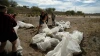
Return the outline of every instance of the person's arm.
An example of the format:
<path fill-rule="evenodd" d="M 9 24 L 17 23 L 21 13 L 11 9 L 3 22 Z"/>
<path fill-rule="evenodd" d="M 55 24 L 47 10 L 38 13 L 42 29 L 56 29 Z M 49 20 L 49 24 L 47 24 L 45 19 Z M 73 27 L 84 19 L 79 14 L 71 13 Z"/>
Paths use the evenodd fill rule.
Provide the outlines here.
<path fill-rule="evenodd" d="M 17 24 L 14 18 L 10 16 L 9 17 L 13 27 L 15 27 Z"/>

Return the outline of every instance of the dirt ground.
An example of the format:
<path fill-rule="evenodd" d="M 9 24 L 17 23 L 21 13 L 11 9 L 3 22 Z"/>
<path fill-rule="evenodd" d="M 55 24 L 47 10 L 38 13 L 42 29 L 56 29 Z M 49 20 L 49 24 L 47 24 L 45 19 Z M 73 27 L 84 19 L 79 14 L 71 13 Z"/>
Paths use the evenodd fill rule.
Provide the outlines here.
<path fill-rule="evenodd" d="M 77 56 L 100 56 L 100 16 L 86 16 L 85 18 L 81 16 L 57 16 L 56 19 L 58 21 L 62 20 L 66 21 L 70 21 L 71 23 L 71 27 L 70 29 L 66 29 L 66 31 L 71 32 L 74 30 L 76 30 L 76 29 L 84 33 L 84 37 L 81 44 L 82 54 Z M 35 27 L 36 28 L 27 29 L 23 28 L 19 28 L 18 31 L 18 35 L 21 41 L 21 44 L 23 48 L 23 56 L 45 56 L 46 53 L 41 51 L 42 50 L 35 49 L 37 48 L 32 48 L 30 45 L 31 40 L 34 35 L 35 35 L 38 24 L 39 17 L 29 17 L 21 16 L 17 16 L 16 19 L 19 20 L 24 21 L 26 23 L 30 23 L 34 25 Z M 50 18 L 49 21 L 48 25 L 51 25 L 52 22 Z"/>

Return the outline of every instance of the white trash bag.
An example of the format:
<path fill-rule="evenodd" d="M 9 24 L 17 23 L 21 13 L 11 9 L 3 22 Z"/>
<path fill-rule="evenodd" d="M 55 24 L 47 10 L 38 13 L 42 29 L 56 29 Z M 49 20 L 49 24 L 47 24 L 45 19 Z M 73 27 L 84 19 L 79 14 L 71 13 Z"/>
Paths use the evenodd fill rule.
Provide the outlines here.
<path fill-rule="evenodd" d="M 51 35 L 52 33 L 52 32 L 48 27 L 46 23 L 45 23 L 41 25 L 43 26 L 42 27 L 40 31 L 40 32 L 45 33 L 48 35 Z"/>
<path fill-rule="evenodd" d="M 40 33 L 38 34 L 33 37 L 32 36 L 31 44 L 35 44 L 40 42 L 44 42 L 44 41 L 46 34 L 44 33 Z"/>
<path fill-rule="evenodd" d="M 22 28 L 25 27 L 26 28 L 30 28 L 35 26 L 29 23 L 25 23 L 21 21 L 17 21 L 17 25 Z"/>
<path fill-rule="evenodd" d="M 51 39 L 50 37 L 46 37 L 44 40 L 44 42 L 41 42 L 37 43 L 38 48 L 42 50 L 42 51 L 46 51 L 47 49 L 51 48 L 50 38 Z"/>
<path fill-rule="evenodd" d="M 64 25 L 63 23 L 63 27 L 66 28 L 70 28 L 71 26 L 70 25 L 70 21 L 67 21 Z"/>
<path fill-rule="evenodd" d="M 67 50 L 67 46 L 69 41 L 70 40 L 66 39 L 66 37 L 63 37 L 62 41 L 54 48 L 54 50 L 48 52 L 45 56 L 69 56 L 70 53 L 68 49 Z M 71 55 L 70 54 L 70 56 L 71 56 Z"/>
<path fill-rule="evenodd" d="M 77 30 L 74 30 L 72 34 L 71 33 L 71 37 L 75 40 L 80 44 L 83 38 L 83 33 Z"/>
<path fill-rule="evenodd" d="M 82 37 L 83 37 L 81 32 L 77 31 L 74 31 L 73 34 L 73 36 L 70 34 L 66 32 L 64 33 L 64 37 L 62 37 L 62 41 L 54 48 L 54 50 L 48 52 L 45 56 L 73 56 L 73 53 L 78 53 L 82 52 L 79 45 L 79 41 L 76 40 L 80 38 L 82 41 Z M 75 35 L 75 39 L 74 37 Z M 65 34 L 66 34 L 66 35 L 65 36 Z"/>

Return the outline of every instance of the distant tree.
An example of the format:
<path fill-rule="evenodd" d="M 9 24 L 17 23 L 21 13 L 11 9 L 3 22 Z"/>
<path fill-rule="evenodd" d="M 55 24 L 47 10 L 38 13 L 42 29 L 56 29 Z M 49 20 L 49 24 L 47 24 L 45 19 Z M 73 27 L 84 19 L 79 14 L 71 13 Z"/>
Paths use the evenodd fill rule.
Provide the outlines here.
<path fill-rule="evenodd" d="M 18 5 L 16 1 L 10 0 L 9 1 L 9 3 L 11 7 L 16 7 Z"/>
<path fill-rule="evenodd" d="M 70 11 L 66 11 L 65 14 L 67 15 L 71 15 Z"/>
<path fill-rule="evenodd" d="M 49 13 L 53 12 L 57 9 L 53 8 L 46 8 L 45 10 Z"/>
<path fill-rule="evenodd" d="M 79 15 L 83 15 L 85 14 L 81 11 L 77 11 L 77 13 L 75 14 Z"/>
<path fill-rule="evenodd" d="M 29 6 L 25 6 L 24 4 L 23 8 L 29 8 Z"/>
<path fill-rule="evenodd" d="M 35 15 L 39 15 L 41 10 L 42 10 L 42 9 L 36 6 L 32 6 L 31 8 L 31 12 Z"/>
<path fill-rule="evenodd" d="M 72 10 L 70 11 L 71 15 L 75 15 L 75 12 L 76 11 Z"/>
<path fill-rule="evenodd" d="M 8 0 L 0 0 L 0 5 L 4 5 L 9 7 L 9 5 L 10 5 Z"/>

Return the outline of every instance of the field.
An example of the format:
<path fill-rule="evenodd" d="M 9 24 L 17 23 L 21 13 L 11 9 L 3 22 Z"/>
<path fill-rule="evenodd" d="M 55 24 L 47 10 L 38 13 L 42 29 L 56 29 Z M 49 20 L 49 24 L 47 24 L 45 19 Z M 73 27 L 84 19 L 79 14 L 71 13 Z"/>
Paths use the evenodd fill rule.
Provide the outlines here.
<path fill-rule="evenodd" d="M 84 37 L 80 46 L 81 46 L 82 52 L 83 50 L 82 54 L 78 55 L 81 56 L 100 56 L 100 16 L 85 16 L 87 17 L 79 16 L 57 16 L 56 19 L 58 21 L 62 20 L 66 21 L 70 21 L 71 23 L 71 27 L 70 29 L 66 29 L 66 31 L 71 32 L 74 30 L 78 30 L 84 33 Z M 36 27 L 34 28 L 29 29 L 23 28 L 19 28 L 18 31 L 18 35 L 21 41 L 21 44 L 23 48 L 23 56 L 45 56 L 46 52 L 41 52 L 43 51 L 36 49 L 34 46 L 33 49 L 30 45 L 31 40 L 32 38 L 36 33 L 37 28 L 36 28 L 38 25 L 39 17 L 28 17 L 22 16 L 18 16 L 17 15 L 16 20 L 20 20 L 25 22 L 26 23 L 30 23 L 34 25 Z M 51 25 L 52 22 L 50 18 L 49 21 L 48 25 Z"/>

